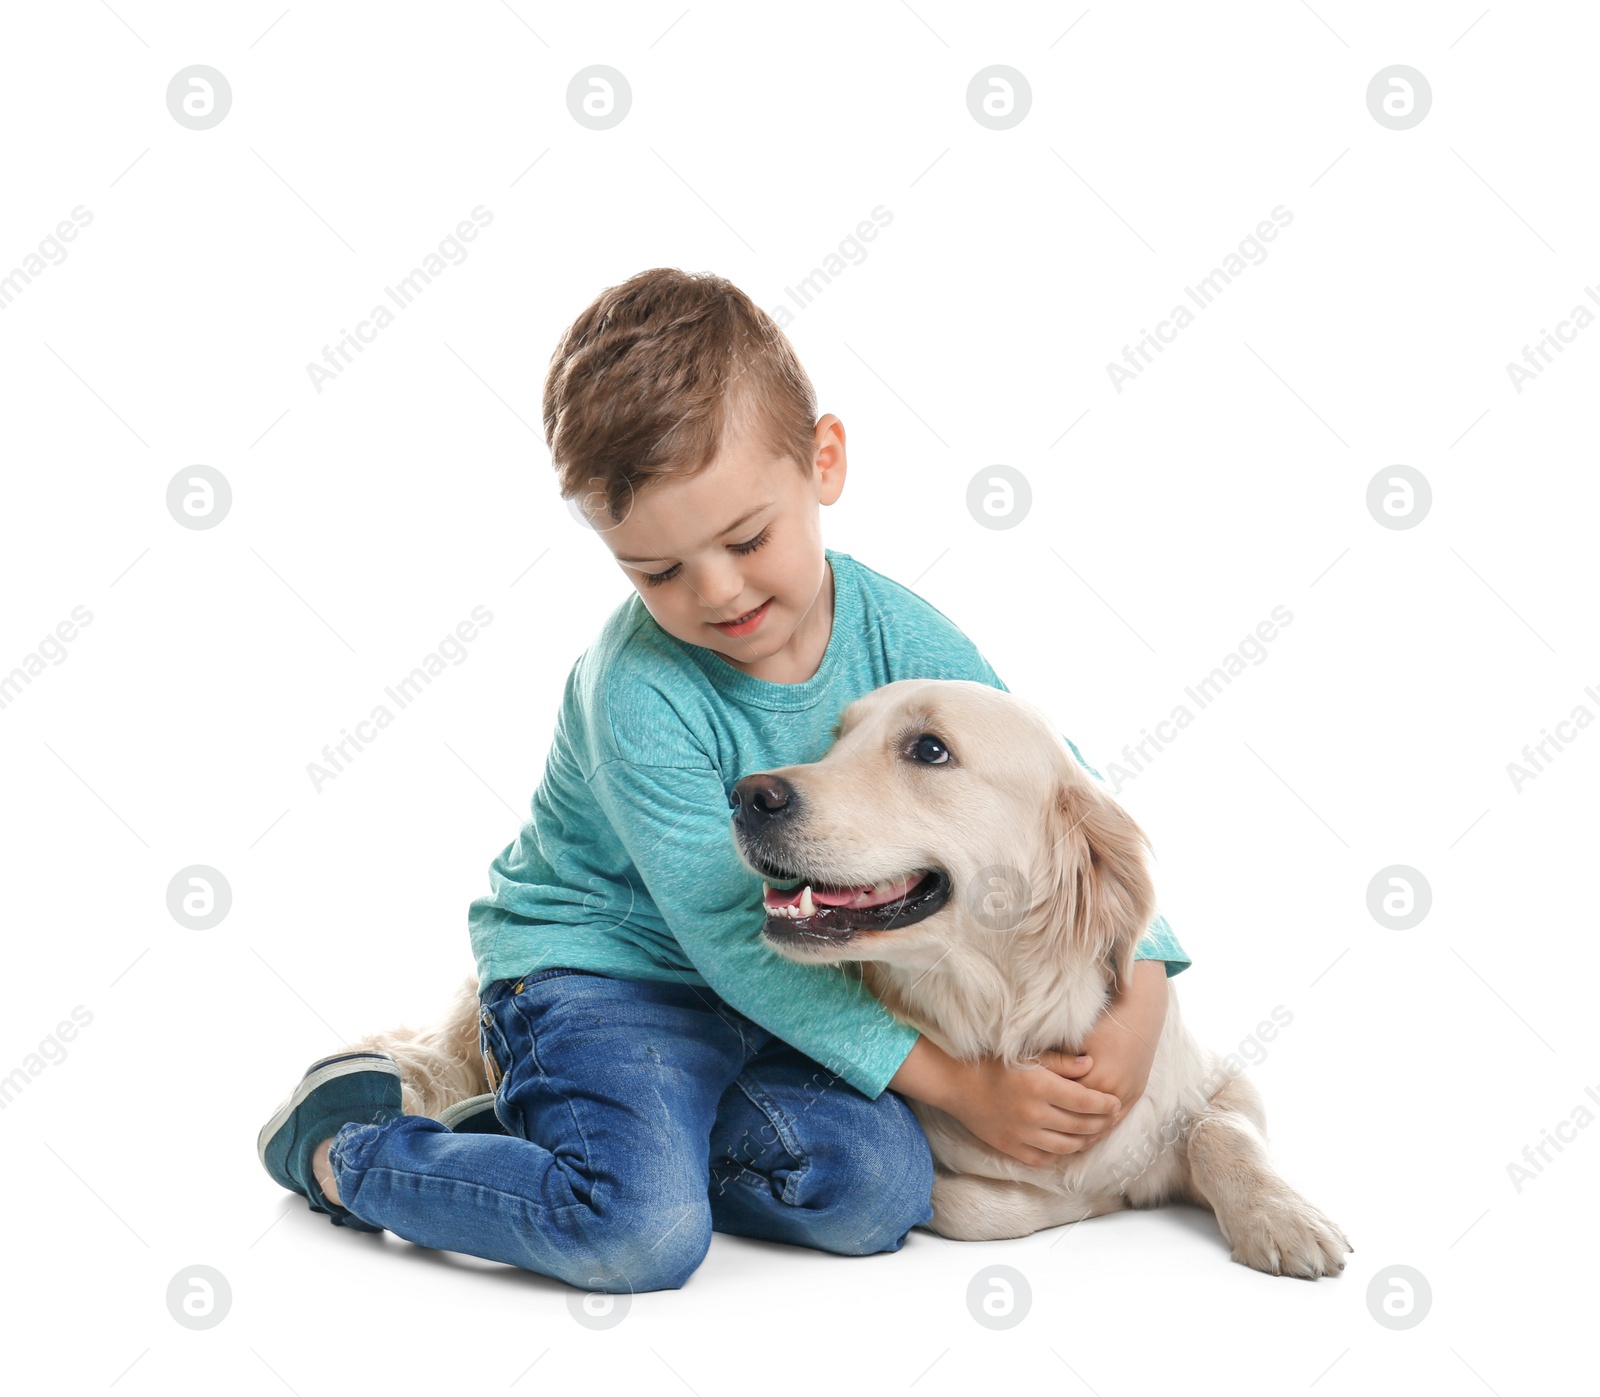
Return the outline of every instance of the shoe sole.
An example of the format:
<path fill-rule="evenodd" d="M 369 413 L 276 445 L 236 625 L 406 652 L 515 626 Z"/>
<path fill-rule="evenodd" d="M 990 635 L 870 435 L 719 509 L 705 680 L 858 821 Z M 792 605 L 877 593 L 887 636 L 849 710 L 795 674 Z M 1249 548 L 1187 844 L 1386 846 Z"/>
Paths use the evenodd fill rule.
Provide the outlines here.
<path fill-rule="evenodd" d="M 336 1054 L 314 1062 L 296 1089 L 281 1105 L 258 1134 L 258 1157 L 264 1168 L 268 1168 L 266 1156 L 268 1143 L 287 1122 L 297 1108 L 321 1085 L 342 1076 L 371 1071 L 384 1072 L 399 1078 L 401 1074 L 398 1064 L 387 1054 L 372 1052 Z"/>

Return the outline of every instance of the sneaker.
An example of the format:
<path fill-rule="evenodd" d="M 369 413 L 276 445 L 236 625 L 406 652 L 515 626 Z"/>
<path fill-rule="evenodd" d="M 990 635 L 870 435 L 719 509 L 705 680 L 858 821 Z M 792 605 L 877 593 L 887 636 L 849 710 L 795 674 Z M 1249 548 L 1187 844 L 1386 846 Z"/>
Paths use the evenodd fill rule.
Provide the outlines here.
<path fill-rule="evenodd" d="M 261 1130 L 258 1137 L 258 1155 L 264 1168 L 280 1186 L 307 1197 L 311 1210 L 327 1214 L 334 1224 L 364 1231 L 382 1231 L 326 1198 L 314 1175 L 311 1158 L 316 1146 L 350 1122 L 378 1124 L 403 1115 L 399 1064 L 387 1053 L 362 1051 L 337 1054 L 317 1060 L 307 1070 L 298 1086 Z"/>
<path fill-rule="evenodd" d="M 486 1093 L 457 1102 L 442 1112 L 438 1119 L 457 1133 L 480 1133 L 510 1135 L 494 1112 L 495 1093 Z"/>

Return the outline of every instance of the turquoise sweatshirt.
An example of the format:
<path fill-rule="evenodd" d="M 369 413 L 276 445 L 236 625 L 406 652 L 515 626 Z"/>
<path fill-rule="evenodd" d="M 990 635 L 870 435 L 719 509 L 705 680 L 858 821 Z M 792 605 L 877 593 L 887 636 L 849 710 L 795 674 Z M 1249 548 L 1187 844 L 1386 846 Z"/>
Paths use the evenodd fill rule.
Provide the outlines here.
<path fill-rule="evenodd" d="M 471 902 L 468 921 L 481 990 L 496 980 L 567 966 L 617 977 L 704 985 L 737 1010 L 875 1099 L 902 1064 L 919 1033 L 890 1015 L 849 969 L 787 961 L 763 943 L 762 881 L 738 860 L 730 827 L 729 792 L 743 774 L 820 759 L 831 744 L 833 726 L 848 703 L 887 683 L 906 678 L 962 679 L 1007 689 L 961 629 L 915 593 L 838 551 L 827 548 L 835 589 L 833 630 L 819 669 L 805 682 L 781 685 L 743 673 L 710 649 L 685 643 L 664 632 L 635 593 L 618 607 L 569 673 L 555 734 L 527 824 L 489 867 L 490 893 Z M 1190 963 L 1163 917 L 1157 916 L 1137 949 L 1139 958 L 1164 960 L 1170 977 Z"/>

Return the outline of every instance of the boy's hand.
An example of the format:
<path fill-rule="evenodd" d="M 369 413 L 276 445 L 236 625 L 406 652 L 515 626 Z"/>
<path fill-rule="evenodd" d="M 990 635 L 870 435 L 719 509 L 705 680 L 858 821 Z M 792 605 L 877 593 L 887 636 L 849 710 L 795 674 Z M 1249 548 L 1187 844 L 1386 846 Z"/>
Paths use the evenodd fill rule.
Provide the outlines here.
<path fill-rule="evenodd" d="M 1106 1131 L 1120 1104 L 1116 1097 L 1088 1087 L 1076 1079 L 1092 1068 L 1092 1059 L 1059 1052 L 1043 1052 L 1035 1065 L 1008 1066 L 998 1058 L 956 1061 L 925 1036 L 919 1038 L 889 1085 L 897 1091 L 947 1111 L 990 1147 L 1031 1166 L 1049 1166 L 1062 1155 L 1078 1152 Z"/>
<path fill-rule="evenodd" d="M 993 1057 L 966 1064 L 968 1074 L 958 1091 L 955 1103 L 945 1107 L 979 1138 L 1001 1152 L 1032 1166 L 1056 1164 L 1058 1156 L 1080 1152 L 1108 1131 L 1120 1104 L 1117 1097 L 1103 1089 L 1091 1089 L 1080 1080 L 1093 1066 L 1092 1058 L 1047 1050 L 1034 1064 L 1011 1066 Z"/>
<path fill-rule="evenodd" d="M 1116 1097 L 1121 1105 L 1102 1132 L 1086 1143 L 1093 1144 L 1120 1123 L 1145 1090 L 1163 1027 L 1167 1005 L 1166 967 L 1162 961 L 1136 960 L 1130 986 L 1109 1003 L 1084 1041 L 1083 1052 L 1093 1058 L 1092 1068 L 1078 1078 L 1081 1084 Z"/>

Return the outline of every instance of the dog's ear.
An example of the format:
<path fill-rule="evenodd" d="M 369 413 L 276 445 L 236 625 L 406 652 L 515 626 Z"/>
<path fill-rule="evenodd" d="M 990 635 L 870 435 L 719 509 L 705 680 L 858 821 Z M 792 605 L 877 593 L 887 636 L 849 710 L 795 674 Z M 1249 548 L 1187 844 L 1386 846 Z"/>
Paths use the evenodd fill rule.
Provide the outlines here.
<path fill-rule="evenodd" d="M 1064 775 L 1054 791 L 1045 823 L 1048 843 L 1046 877 L 1050 880 L 1048 932 L 1071 938 L 1073 944 L 1111 972 L 1114 991 L 1130 983 L 1136 946 L 1155 915 L 1155 894 L 1144 853 L 1146 841 L 1142 830 L 1125 810 L 1083 778 Z"/>

